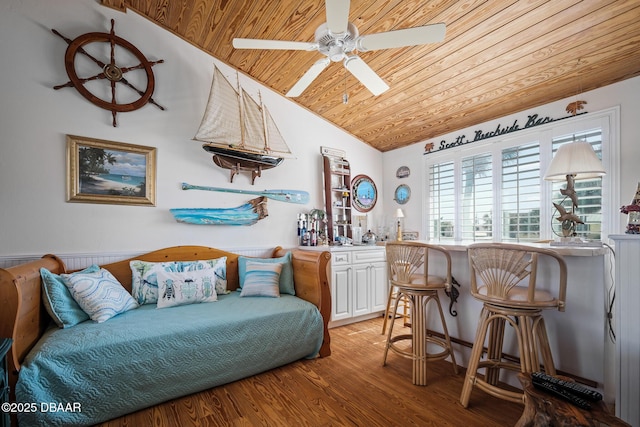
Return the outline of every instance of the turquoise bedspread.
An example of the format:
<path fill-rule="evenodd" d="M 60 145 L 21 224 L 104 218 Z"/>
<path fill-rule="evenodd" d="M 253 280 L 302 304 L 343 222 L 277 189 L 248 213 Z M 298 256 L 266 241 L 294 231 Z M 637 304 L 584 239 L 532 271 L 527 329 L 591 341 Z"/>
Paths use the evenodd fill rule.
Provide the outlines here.
<path fill-rule="evenodd" d="M 322 317 L 314 305 L 291 295 L 283 295 L 279 298 L 249 297 L 240 298 L 238 292 L 220 296 L 217 302 L 157 309 L 155 304 L 142 306 L 99 324 L 89 320 L 68 329 L 49 329 L 23 362 L 16 388 L 16 401 L 24 403 L 35 403 L 36 411 L 19 413 L 20 426 L 89 425 L 115 418 L 158 403 L 247 377 L 307 357 L 314 357 L 319 350 L 323 337 Z M 52 405 L 65 411 L 51 411 Z"/>

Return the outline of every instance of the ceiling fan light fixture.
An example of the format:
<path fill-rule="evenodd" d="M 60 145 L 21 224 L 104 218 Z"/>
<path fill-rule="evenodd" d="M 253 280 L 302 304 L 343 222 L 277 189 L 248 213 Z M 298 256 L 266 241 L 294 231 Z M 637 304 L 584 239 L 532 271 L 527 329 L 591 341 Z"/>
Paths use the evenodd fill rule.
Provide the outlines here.
<path fill-rule="evenodd" d="M 338 62 L 342 60 L 344 56 L 343 45 L 342 43 L 338 42 L 337 43 L 330 47 L 329 49 L 328 56 L 332 62 Z"/>
<path fill-rule="evenodd" d="M 319 26 L 315 33 L 315 43 L 318 47 L 318 51 L 330 58 L 332 62 L 337 62 L 343 59 L 345 54 L 354 50 L 356 44 L 356 40 L 359 34 L 357 28 L 352 23 L 348 23 L 347 31 L 338 35 L 331 32 L 327 24 L 326 23 Z"/>

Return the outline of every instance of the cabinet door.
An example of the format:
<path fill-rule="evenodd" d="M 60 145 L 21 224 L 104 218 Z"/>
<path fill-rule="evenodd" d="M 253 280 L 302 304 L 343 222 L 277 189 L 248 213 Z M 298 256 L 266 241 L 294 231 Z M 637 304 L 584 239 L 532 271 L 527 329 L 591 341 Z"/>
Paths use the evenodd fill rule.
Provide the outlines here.
<path fill-rule="evenodd" d="M 371 312 L 385 311 L 388 297 L 388 291 L 387 268 L 386 262 L 378 262 L 372 264 L 370 270 L 371 309 Z"/>
<path fill-rule="evenodd" d="M 354 265 L 353 269 L 354 275 L 354 282 L 353 315 L 358 316 L 370 313 L 371 312 L 370 291 L 370 276 L 371 264 L 365 264 L 361 265 Z"/>
<path fill-rule="evenodd" d="M 338 320 L 352 317 L 352 309 L 353 305 L 352 300 L 352 268 L 349 266 L 332 267 L 332 281 L 331 285 L 332 305 L 332 315 L 331 320 L 335 321 Z"/>

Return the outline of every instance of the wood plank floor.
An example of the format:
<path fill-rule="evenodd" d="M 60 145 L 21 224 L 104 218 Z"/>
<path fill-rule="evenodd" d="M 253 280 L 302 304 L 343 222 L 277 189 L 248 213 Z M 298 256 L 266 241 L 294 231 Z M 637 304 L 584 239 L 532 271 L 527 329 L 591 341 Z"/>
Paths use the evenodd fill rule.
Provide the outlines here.
<path fill-rule="evenodd" d="M 382 317 L 332 329 L 332 355 L 327 358 L 300 361 L 256 376 L 174 400 L 101 424 L 101 427 L 157 426 L 398 426 L 466 426 L 470 427 L 513 426 L 523 412 L 523 405 L 502 401 L 474 389 L 469 408 L 465 410 L 458 402 L 464 376 L 464 369 L 454 376 L 451 364 L 445 361 L 433 362 L 428 365 L 428 385 L 423 387 L 411 385 L 411 361 L 390 352 L 386 367 L 382 366 L 384 340 L 381 333 Z M 396 328 L 400 332 L 407 333 L 408 329 Z"/>

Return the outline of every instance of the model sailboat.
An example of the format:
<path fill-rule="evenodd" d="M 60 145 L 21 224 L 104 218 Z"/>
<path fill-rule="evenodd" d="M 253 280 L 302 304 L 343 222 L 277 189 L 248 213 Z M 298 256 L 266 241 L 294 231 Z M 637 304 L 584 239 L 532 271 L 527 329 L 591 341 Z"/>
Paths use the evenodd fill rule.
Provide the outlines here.
<path fill-rule="evenodd" d="M 213 154 L 213 162 L 219 167 L 230 170 L 230 181 L 232 182 L 235 175 L 241 171 L 252 171 L 252 185 L 257 177 L 261 176 L 262 170 L 276 167 L 286 158 L 293 158 L 292 153 L 282 137 L 270 113 L 262 103 L 254 100 L 240 86 L 237 91 L 215 66 L 210 95 L 203 119 L 194 139 L 204 143 L 202 148 Z"/>

